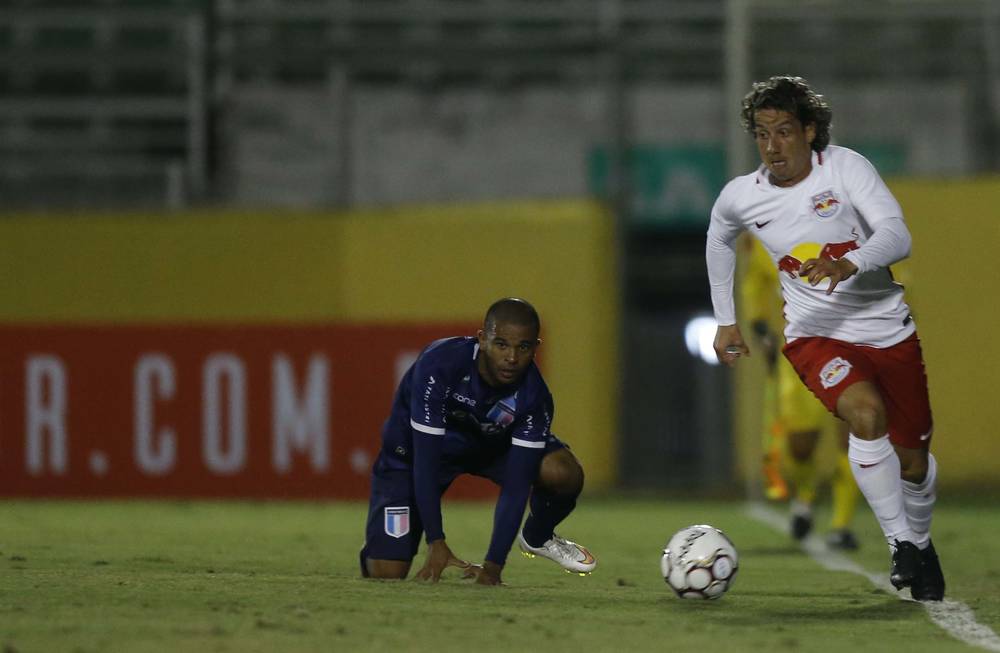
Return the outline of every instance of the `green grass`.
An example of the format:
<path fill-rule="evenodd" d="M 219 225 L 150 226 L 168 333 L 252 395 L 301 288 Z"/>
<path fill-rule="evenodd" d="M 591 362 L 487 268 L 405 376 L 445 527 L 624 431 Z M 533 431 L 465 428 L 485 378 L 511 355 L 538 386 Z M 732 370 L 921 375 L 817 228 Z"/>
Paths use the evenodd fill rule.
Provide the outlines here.
<path fill-rule="evenodd" d="M 440 583 L 362 581 L 356 568 L 366 507 L 359 503 L 87 502 L 11 501 L 0 503 L 0 651 L 215 651 L 568 651 L 837 651 L 904 650 L 908 653 L 972 650 L 933 624 L 920 604 L 901 601 L 857 575 L 825 571 L 780 534 L 749 518 L 740 503 L 585 498 L 561 531 L 589 546 L 600 561 L 596 573 L 586 578 L 565 574 L 549 561 L 510 556 L 502 588 L 477 587 L 450 574 Z M 935 519 L 935 541 L 948 576 L 949 596 L 971 606 L 979 622 L 1000 633 L 1000 563 L 992 553 L 1000 535 L 1000 511 L 983 505 L 952 505 L 942 501 Z M 736 587 L 718 602 L 683 601 L 674 597 L 658 575 L 659 554 L 668 536 L 681 526 L 704 521 L 725 529 L 742 555 Z M 491 505 L 446 503 L 445 521 L 451 547 L 460 555 L 478 559 L 486 549 L 491 523 Z M 853 558 L 870 570 L 885 572 L 888 558 L 872 517 L 863 512 L 857 519 L 864 546 Z"/>

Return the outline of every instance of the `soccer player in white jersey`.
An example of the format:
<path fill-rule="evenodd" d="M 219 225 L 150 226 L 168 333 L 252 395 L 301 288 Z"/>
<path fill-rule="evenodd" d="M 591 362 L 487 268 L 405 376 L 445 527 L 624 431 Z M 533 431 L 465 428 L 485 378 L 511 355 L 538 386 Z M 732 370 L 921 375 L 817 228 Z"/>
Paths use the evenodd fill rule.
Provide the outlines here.
<path fill-rule="evenodd" d="M 893 281 L 889 266 L 909 256 L 911 240 L 900 206 L 870 163 L 859 153 L 829 144 L 832 113 L 826 101 L 799 77 L 775 77 L 755 84 L 742 103 L 742 123 L 755 140 L 762 164 L 755 171 L 729 181 L 713 206 L 705 251 L 717 328 L 715 349 L 720 361 L 729 365 L 750 352 L 736 322 L 733 294 L 736 237 L 745 229 L 760 240 L 778 269 L 786 316 L 784 354 L 808 388 L 851 429 L 848 454 L 855 479 L 883 530 L 891 551 L 890 581 L 898 590 L 908 586 L 915 600 L 943 600 L 945 582 L 930 535 L 938 466 L 929 451 L 933 427 L 922 352 L 901 286 Z"/>

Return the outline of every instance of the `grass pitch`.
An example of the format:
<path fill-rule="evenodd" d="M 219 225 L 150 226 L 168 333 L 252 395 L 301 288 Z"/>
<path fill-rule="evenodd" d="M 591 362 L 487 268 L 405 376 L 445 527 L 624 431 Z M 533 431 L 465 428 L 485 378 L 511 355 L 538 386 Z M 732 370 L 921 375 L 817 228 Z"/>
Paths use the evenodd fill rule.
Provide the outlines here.
<path fill-rule="evenodd" d="M 0 649 L 8 653 L 63 651 L 281 651 L 496 651 L 541 650 L 552 652 L 701 650 L 734 651 L 867 651 L 946 652 L 978 649 L 956 640 L 932 622 L 921 604 L 903 601 L 858 575 L 825 570 L 785 537 L 751 518 L 741 503 L 585 498 L 560 532 L 589 546 L 600 562 L 593 576 L 583 578 L 565 573 L 549 561 L 510 554 L 502 588 L 479 587 L 459 579 L 454 569 L 439 583 L 366 581 L 359 578 L 357 562 L 366 508 L 362 503 L 86 502 L 12 501 L 0 502 Z M 977 622 L 1000 633 L 1000 562 L 994 554 L 1000 533 L 1000 510 L 985 503 L 960 505 L 941 500 L 935 516 L 935 541 L 948 579 L 948 596 L 973 608 Z M 740 569 L 734 588 L 719 601 L 685 601 L 675 598 L 659 576 L 659 554 L 671 532 L 692 523 L 710 523 L 724 529 L 740 550 Z M 491 504 L 445 502 L 445 525 L 451 547 L 461 556 L 478 560 L 486 550 L 492 521 Z M 889 559 L 873 518 L 863 510 L 857 519 L 864 548 L 850 557 L 870 571 L 886 572 Z"/>

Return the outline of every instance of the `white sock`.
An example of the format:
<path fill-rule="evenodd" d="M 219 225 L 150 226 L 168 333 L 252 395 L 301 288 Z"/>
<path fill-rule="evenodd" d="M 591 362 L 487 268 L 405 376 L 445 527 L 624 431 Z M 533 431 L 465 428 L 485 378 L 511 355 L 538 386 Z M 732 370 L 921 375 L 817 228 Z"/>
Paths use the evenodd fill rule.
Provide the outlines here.
<path fill-rule="evenodd" d="M 915 538 L 905 511 L 900 462 L 891 444 L 888 434 L 880 438 L 869 441 L 861 439 L 852 434 L 849 437 L 848 456 L 853 474 L 860 489 L 874 513 L 890 546 L 897 540 L 913 542 Z"/>
<path fill-rule="evenodd" d="M 914 535 L 914 543 L 922 550 L 928 546 L 930 539 L 930 531 L 933 509 L 936 499 L 936 485 L 937 467 L 934 455 L 928 454 L 928 470 L 924 481 L 918 484 L 909 482 L 904 480 L 902 483 L 904 507 L 910 527 Z"/>

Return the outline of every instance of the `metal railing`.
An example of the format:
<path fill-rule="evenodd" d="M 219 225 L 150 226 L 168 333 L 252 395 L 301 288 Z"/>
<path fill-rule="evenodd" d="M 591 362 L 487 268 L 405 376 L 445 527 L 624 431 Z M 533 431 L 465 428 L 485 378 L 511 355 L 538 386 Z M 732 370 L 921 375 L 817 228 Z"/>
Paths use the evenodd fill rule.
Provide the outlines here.
<path fill-rule="evenodd" d="M 826 84 L 853 83 L 960 81 L 975 90 L 981 148 L 980 170 L 1000 168 L 1000 2 L 985 0 L 501 0 L 168 0 L 136 9 L 118 0 L 77 2 L 10 0 L 0 10 L 0 197 L 6 206 L 29 197 L 16 189 L 32 179 L 44 188 L 45 170 L 77 168 L 81 185 L 92 177 L 131 179 L 147 169 L 150 201 L 174 204 L 208 195 L 209 125 L 226 130 L 226 106 L 242 85 L 350 87 L 354 84 L 374 85 L 415 84 L 435 88 L 449 85 L 594 84 L 620 96 L 641 84 L 747 86 L 731 82 L 738 68 L 747 79 L 805 70 Z M 41 200 L 57 204 L 59 184 Z M 740 52 L 732 52 L 733 36 L 741 34 Z"/>
<path fill-rule="evenodd" d="M 401 78 L 423 79 L 478 72 L 486 82 L 499 71 L 511 77 L 543 71 L 573 79 L 582 73 L 574 62 L 591 60 L 596 52 L 615 48 L 627 58 L 630 76 L 641 79 L 722 82 L 727 4 L 721 0 L 334 0 L 325 3 L 307 0 L 222 0 L 218 4 L 220 70 L 227 80 L 308 79 L 310 69 L 318 82 L 324 77 L 321 62 L 345 61 L 361 79 L 397 81 Z M 996 27 L 984 31 L 996 14 L 992 0 L 874 0 L 866 2 L 745 0 L 751 25 L 751 46 L 755 67 L 768 71 L 787 67 L 794 57 L 806 67 L 852 78 L 932 78 L 961 75 L 982 62 L 984 48 L 996 37 Z"/>
<path fill-rule="evenodd" d="M 140 9 L 94 5 L 75 8 L 24 5 L 0 9 L 0 185 L 0 200 L 6 208 L 78 205 L 127 203 L 178 206 L 204 191 L 206 174 L 205 111 L 205 37 L 203 16 L 183 8 L 159 7 Z"/>

